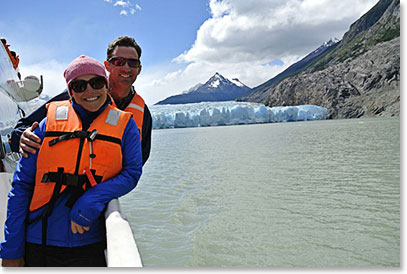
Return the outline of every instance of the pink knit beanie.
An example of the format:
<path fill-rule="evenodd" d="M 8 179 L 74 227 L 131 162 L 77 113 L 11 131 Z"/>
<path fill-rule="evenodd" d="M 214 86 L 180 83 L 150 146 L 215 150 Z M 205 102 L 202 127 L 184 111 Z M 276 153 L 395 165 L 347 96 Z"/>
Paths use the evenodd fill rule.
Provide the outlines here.
<path fill-rule="evenodd" d="M 68 91 L 71 96 L 71 92 L 69 89 L 69 85 L 71 81 L 82 75 L 90 74 L 94 74 L 105 78 L 107 83 L 109 82 L 104 66 L 99 62 L 95 59 L 84 55 L 81 55 L 72 61 L 65 70 L 64 75 L 68 87 Z"/>

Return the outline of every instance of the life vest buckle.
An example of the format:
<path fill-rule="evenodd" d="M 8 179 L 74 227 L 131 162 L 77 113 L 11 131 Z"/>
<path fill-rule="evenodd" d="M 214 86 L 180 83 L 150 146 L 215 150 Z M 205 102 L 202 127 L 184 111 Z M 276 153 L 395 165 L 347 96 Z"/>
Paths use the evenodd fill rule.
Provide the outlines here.
<path fill-rule="evenodd" d="M 95 139 L 98 133 L 98 132 L 95 128 L 93 131 L 88 134 L 87 138 L 89 142 L 93 142 Z"/>
<path fill-rule="evenodd" d="M 76 175 L 67 173 L 65 174 L 66 178 L 66 185 L 68 186 L 77 187 L 81 187 L 84 183 L 84 177 L 79 175 Z"/>

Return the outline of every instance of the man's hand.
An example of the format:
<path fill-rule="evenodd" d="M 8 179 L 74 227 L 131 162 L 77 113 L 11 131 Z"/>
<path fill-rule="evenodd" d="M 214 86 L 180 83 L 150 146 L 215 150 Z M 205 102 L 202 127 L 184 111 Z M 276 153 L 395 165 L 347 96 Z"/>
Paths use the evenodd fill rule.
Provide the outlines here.
<path fill-rule="evenodd" d="M 85 227 L 78 224 L 72 221 L 71 222 L 71 227 L 73 234 L 79 233 L 82 234 L 86 231 L 87 231 L 91 228 L 89 227 Z"/>
<path fill-rule="evenodd" d="M 28 158 L 28 153 L 35 154 L 37 153 L 37 149 L 39 149 L 41 145 L 41 140 L 38 136 L 33 133 L 34 129 L 38 127 L 38 122 L 34 122 L 31 127 L 27 128 L 23 133 L 20 139 L 19 147 L 19 151 L 22 156 L 26 158 Z"/>
<path fill-rule="evenodd" d="M 24 265 L 24 259 L 22 258 L 18 258 L 20 259 L 2 259 L 2 267 L 23 267 Z"/>

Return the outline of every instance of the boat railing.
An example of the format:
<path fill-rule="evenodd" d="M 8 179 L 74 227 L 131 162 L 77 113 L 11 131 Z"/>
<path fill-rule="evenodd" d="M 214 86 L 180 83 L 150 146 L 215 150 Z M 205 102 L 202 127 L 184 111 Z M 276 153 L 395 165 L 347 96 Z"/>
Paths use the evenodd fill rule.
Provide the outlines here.
<path fill-rule="evenodd" d="M 106 259 L 108 267 L 143 267 L 138 249 L 129 223 L 122 214 L 119 201 L 118 199 L 113 199 L 108 205 L 105 213 L 106 225 L 106 234 L 107 242 Z"/>

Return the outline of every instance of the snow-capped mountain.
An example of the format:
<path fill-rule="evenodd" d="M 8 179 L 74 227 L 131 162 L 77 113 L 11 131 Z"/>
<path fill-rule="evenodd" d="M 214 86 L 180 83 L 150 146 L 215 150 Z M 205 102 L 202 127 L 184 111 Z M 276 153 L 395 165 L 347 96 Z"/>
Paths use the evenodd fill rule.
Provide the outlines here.
<path fill-rule="evenodd" d="M 336 38 L 331 38 L 329 41 L 325 42 L 319 47 L 311 53 L 304 58 L 304 60 L 308 60 L 320 55 L 326 51 L 328 49 L 333 46 L 337 44 L 340 40 Z"/>
<path fill-rule="evenodd" d="M 192 92 L 196 90 L 204 84 L 200 83 L 192 87 L 187 90 L 183 91 L 182 94 L 184 94 Z"/>
<path fill-rule="evenodd" d="M 220 73 L 215 73 L 206 83 L 197 85 L 179 95 L 171 96 L 157 103 L 158 104 L 177 104 L 196 103 L 208 101 L 228 101 L 233 100 L 238 97 L 247 92 L 250 88 L 245 85 L 236 78 L 230 80 L 224 77 Z"/>

